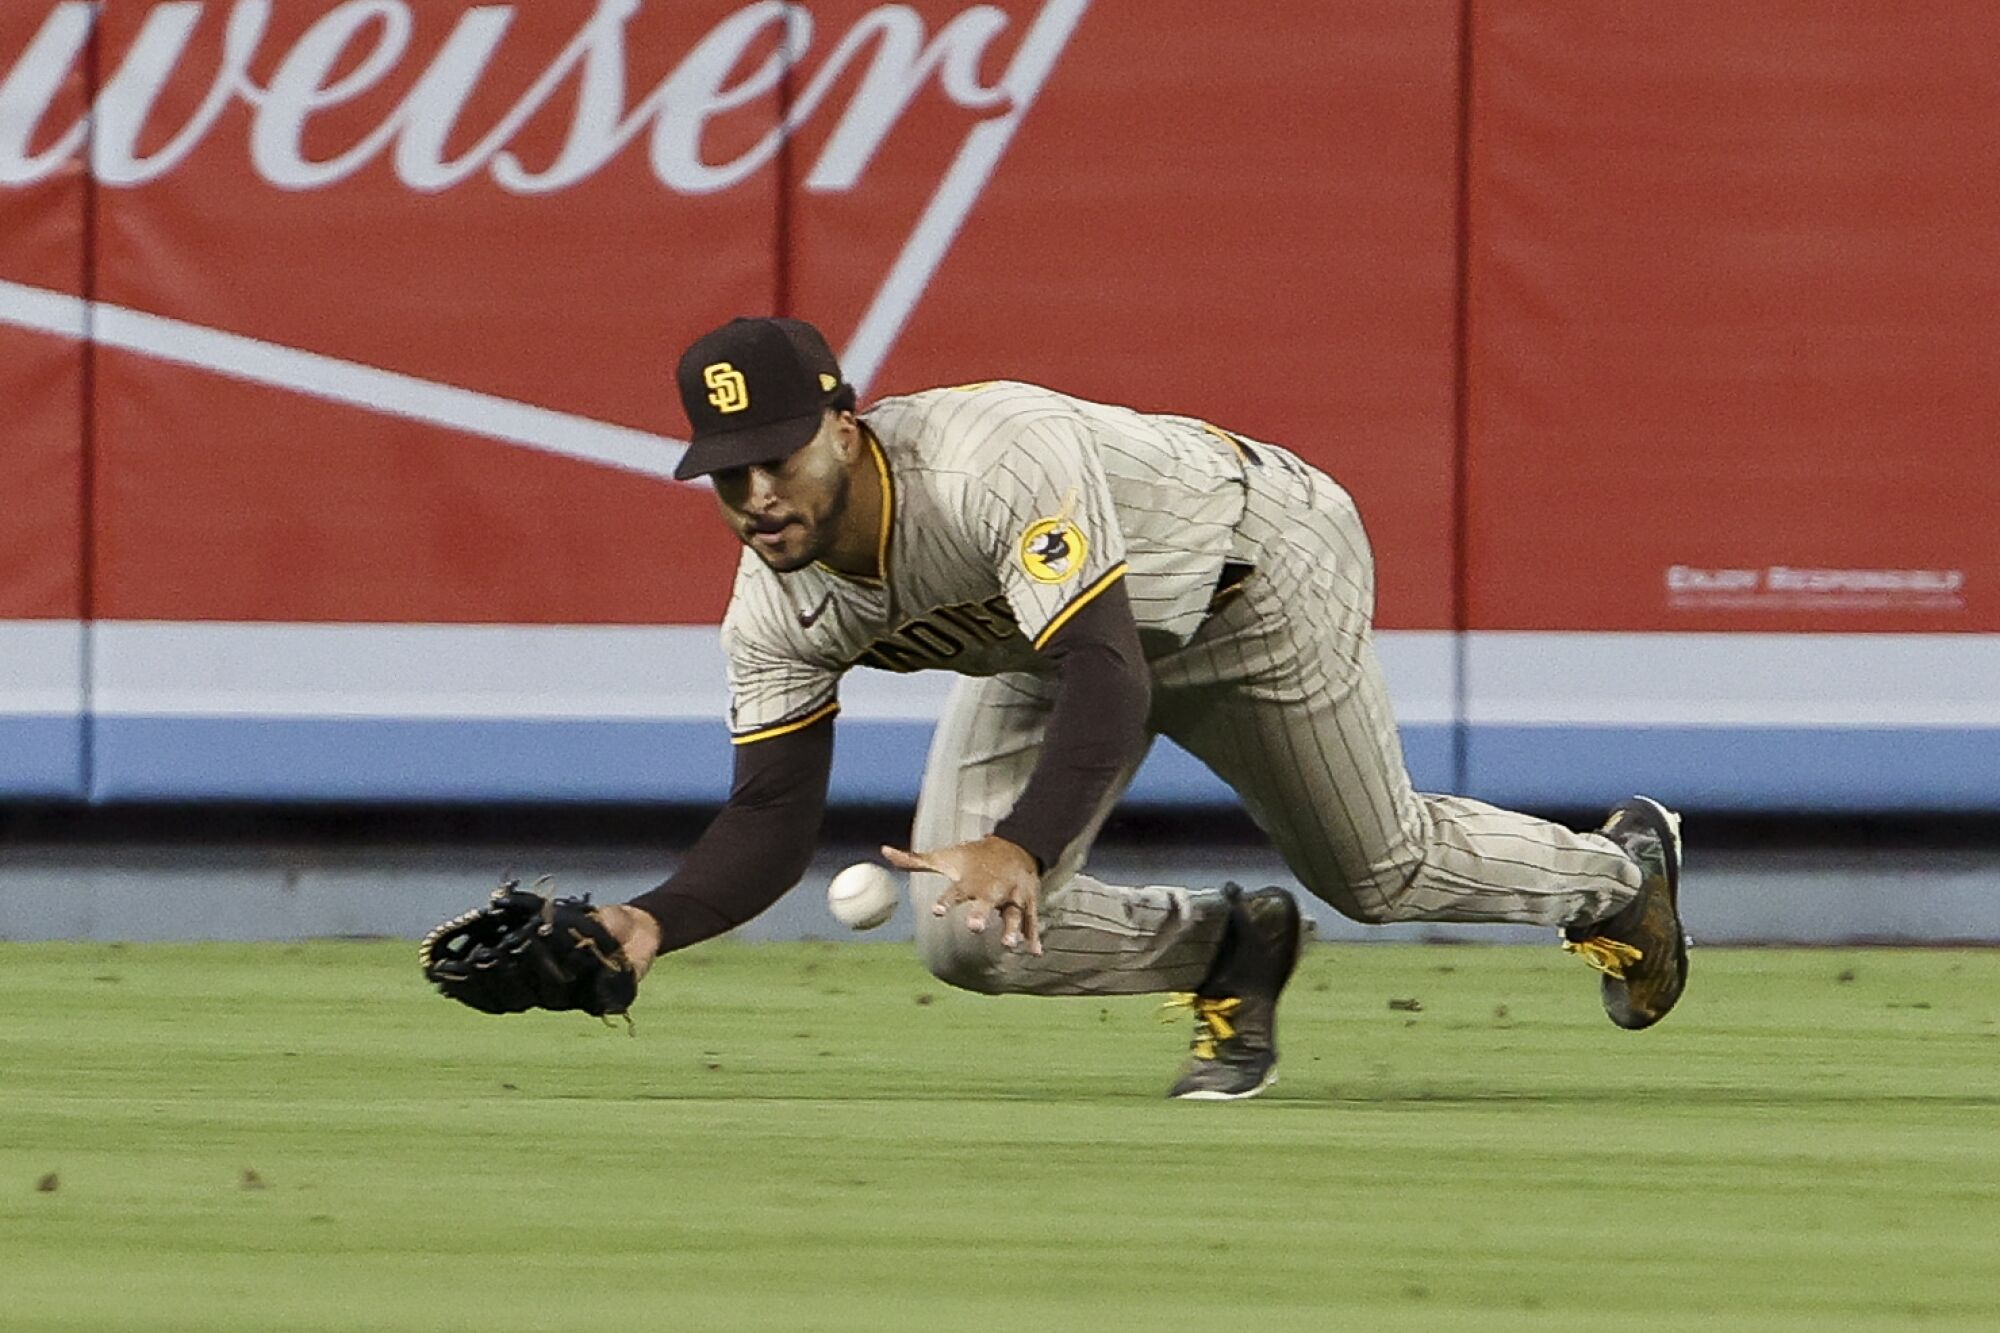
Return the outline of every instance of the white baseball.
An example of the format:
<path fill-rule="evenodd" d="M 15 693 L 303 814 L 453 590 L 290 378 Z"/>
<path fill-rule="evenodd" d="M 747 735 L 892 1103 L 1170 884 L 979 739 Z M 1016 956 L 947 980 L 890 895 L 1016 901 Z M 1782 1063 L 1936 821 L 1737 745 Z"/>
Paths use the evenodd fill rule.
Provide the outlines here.
<path fill-rule="evenodd" d="M 828 905 L 833 917 L 855 930 L 869 930 L 884 924 L 894 913 L 900 898 L 896 877 L 885 868 L 871 861 L 850 865 L 834 876 L 827 889 Z"/>

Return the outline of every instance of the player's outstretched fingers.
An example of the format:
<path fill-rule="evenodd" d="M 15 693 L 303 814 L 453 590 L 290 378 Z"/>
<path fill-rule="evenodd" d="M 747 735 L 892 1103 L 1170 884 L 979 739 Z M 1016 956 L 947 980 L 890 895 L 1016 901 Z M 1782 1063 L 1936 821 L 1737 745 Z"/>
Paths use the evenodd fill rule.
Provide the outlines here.
<path fill-rule="evenodd" d="M 1033 900 L 1022 902 L 1010 901 L 1002 906 L 1001 914 L 1004 930 L 1002 942 L 1009 948 L 1022 949 L 1038 957 L 1042 952 Z"/>
<path fill-rule="evenodd" d="M 1017 933 L 1017 945 L 1024 944 L 1030 955 L 1043 956 L 1043 947 L 1039 935 L 1038 912 L 1038 897 L 1030 893 L 1020 904 L 1021 919 Z"/>
<path fill-rule="evenodd" d="M 931 909 L 933 917 L 943 917 L 956 904 L 971 900 L 971 895 L 962 887 L 958 875 L 930 856 L 883 845 L 880 849 L 885 860 L 893 867 L 909 872 L 926 872 L 938 875 L 947 881 L 947 887 L 934 902 Z M 968 927 L 976 933 L 983 932 L 985 924 L 984 915 L 975 913 L 978 917 L 976 924 L 968 918 Z"/>
<path fill-rule="evenodd" d="M 1022 909 L 1016 902 L 1004 902 L 1000 907 L 999 912 L 1002 928 L 1002 944 L 1009 948 L 1018 948 L 1022 940 Z"/>

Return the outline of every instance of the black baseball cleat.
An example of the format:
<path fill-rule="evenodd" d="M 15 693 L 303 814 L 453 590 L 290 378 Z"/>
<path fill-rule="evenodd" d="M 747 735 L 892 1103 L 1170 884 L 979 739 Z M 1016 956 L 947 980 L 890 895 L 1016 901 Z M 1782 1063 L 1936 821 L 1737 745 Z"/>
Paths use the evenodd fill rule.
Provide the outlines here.
<path fill-rule="evenodd" d="M 1230 917 L 1214 967 L 1196 991 L 1168 1002 L 1193 1009 L 1194 1027 L 1189 1066 L 1168 1092 L 1169 1098 L 1194 1100 L 1237 1100 L 1255 1096 L 1276 1082 L 1275 1012 L 1278 1000 L 1295 967 L 1302 943 L 1302 918 L 1294 895 L 1274 886 L 1249 894 L 1233 883 L 1223 887 L 1231 905 Z"/>
<path fill-rule="evenodd" d="M 1602 1002 L 1612 1022 L 1625 1029 L 1644 1029 L 1664 1018 L 1682 996 L 1688 970 L 1688 951 L 1678 909 L 1682 846 L 1679 816 L 1653 799 L 1636 796 L 1616 806 L 1601 831 L 1638 863 L 1644 875 L 1637 897 L 1617 913 L 1598 922 L 1564 929 L 1564 950 L 1576 953 L 1604 975 L 1601 982 Z"/>

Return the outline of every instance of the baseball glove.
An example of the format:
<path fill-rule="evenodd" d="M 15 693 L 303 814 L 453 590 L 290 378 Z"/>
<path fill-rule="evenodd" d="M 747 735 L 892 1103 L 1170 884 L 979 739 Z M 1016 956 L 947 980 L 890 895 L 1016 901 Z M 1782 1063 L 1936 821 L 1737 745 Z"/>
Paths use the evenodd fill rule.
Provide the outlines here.
<path fill-rule="evenodd" d="M 444 995 L 486 1013 L 514 1013 L 531 1009 L 578 1010 L 597 1016 L 626 1013 L 636 997 L 637 974 L 586 898 L 554 898 L 521 888 L 516 880 L 506 879 L 484 906 L 437 925 L 424 939 L 419 953 L 424 974 Z"/>

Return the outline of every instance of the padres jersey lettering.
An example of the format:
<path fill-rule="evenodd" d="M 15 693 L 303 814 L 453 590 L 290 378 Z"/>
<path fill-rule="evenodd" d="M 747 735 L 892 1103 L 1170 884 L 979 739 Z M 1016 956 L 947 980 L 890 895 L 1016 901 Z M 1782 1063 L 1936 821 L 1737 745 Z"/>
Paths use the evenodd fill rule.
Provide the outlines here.
<path fill-rule="evenodd" d="M 939 608 L 928 616 L 908 622 L 893 635 L 876 642 L 852 664 L 905 673 L 928 668 L 950 669 L 951 659 L 959 655 L 969 641 L 998 643 L 1018 634 L 1011 608 L 1003 597 L 993 597 L 985 603 Z"/>

